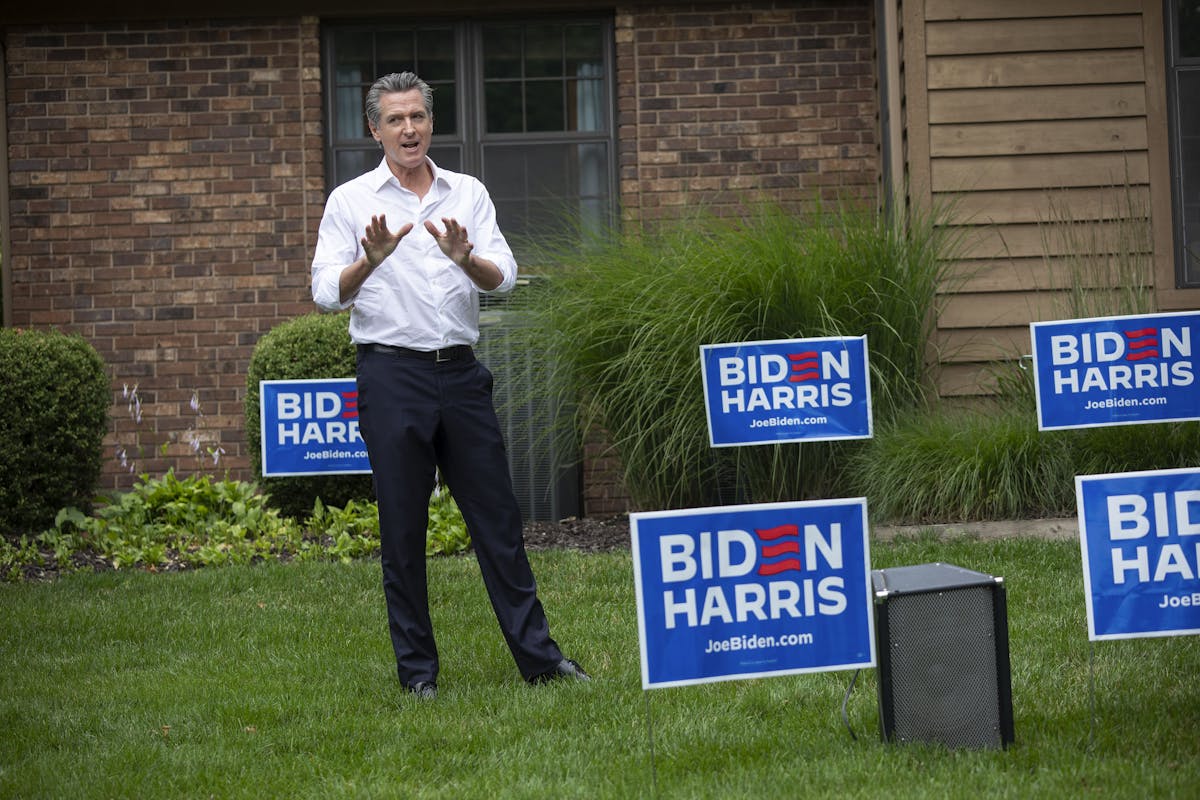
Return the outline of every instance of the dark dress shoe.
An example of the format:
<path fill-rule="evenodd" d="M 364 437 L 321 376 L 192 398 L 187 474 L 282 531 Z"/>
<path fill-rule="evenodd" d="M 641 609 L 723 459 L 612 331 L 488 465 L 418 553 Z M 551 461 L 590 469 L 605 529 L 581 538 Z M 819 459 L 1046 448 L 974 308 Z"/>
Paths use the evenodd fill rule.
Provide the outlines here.
<path fill-rule="evenodd" d="M 527 679 L 528 682 L 535 685 L 548 683 L 555 680 L 564 679 L 571 679 L 581 681 L 591 681 L 590 677 L 577 662 L 571 659 L 563 659 L 555 668 Z"/>
<path fill-rule="evenodd" d="M 423 700 L 431 700 L 437 698 L 437 687 L 435 683 L 431 681 L 421 681 L 406 687 L 408 692 Z"/>

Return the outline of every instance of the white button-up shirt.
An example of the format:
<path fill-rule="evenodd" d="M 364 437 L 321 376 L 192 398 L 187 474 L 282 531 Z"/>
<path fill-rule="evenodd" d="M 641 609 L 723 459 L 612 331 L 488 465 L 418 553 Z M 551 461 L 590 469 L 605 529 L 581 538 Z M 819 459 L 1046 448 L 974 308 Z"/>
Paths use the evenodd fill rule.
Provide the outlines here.
<path fill-rule="evenodd" d="M 461 269 L 445 256 L 423 223 L 430 219 L 439 231 L 445 228 L 442 218 L 457 218 L 474 246 L 473 254 L 496 263 L 504 277 L 501 284 L 490 293 L 508 293 L 515 284 L 518 265 L 496 222 L 495 208 L 483 183 L 470 176 L 440 169 L 427 159 L 435 178 L 424 199 L 402 187 L 383 160 L 377 168 L 334 189 L 326 204 L 312 266 L 312 291 L 315 304 L 326 310 L 352 309 L 348 332 L 355 343 L 378 343 L 430 351 L 455 345 L 477 343 L 479 332 L 479 289 Z M 340 302 L 339 281 L 341 272 L 363 255 L 361 240 L 373 215 L 386 215 L 388 229 L 394 231 L 410 221 L 414 226 L 389 257 L 376 268 L 352 297 Z"/>

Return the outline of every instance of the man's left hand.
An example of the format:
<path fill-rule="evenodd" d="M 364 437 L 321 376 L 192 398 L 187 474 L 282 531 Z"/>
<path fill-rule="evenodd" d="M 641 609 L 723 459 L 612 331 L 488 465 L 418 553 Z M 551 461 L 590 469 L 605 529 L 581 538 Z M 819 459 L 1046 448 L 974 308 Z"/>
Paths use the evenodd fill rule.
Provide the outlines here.
<path fill-rule="evenodd" d="M 434 237 L 443 253 L 452 261 L 461 268 L 465 270 L 469 268 L 473 245 L 468 239 L 467 230 L 458 223 L 456 219 L 450 218 L 442 218 L 446 228 L 444 233 L 439 231 L 432 221 L 426 220 L 424 224 L 429 233 Z"/>

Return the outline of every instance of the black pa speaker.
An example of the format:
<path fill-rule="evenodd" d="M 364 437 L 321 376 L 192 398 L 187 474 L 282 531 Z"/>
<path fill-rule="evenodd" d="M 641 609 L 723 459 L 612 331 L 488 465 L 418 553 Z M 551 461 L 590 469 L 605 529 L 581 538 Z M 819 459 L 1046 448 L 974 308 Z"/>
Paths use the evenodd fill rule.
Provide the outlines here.
<path fill-rule="evenodd" d="M 1006 602 L 1003 579 L 940 562 L 872 571 L 877 651 L 880 723 L 883 740 L 897 742 L 927 741 L 952 747 L 1003 748 L 1014 741 Z"/>

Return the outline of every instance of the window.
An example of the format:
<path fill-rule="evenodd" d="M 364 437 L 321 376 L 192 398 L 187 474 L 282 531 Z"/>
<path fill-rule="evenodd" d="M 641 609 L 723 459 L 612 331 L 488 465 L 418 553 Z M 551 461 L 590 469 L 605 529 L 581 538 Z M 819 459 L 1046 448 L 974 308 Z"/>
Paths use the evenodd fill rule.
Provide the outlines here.
<path fill-rule="evenodd" d="M 437 130 L 439 134 L 431 145 L 430 156 L 439 164 L 456 171 L 461 170 L 461 148 L 437 143 L 457 140 L 458 116 L 455 30 L 447 26 L 430 26 L 391 30 L 371 26 L 338 28 L 326 32 L 325 43 L 328 67 L 326 74 L 328 112 L 327 143 L 327 186 L 332 187 L 375 167 L 381 159 L 381 150 L 371 136 L 364 112 L 365 97 L 374 80 L 384 74 L 409 70 L 417 73 L 434 89 Z"/>
<path fill-rule="evenodd" d="M 612 109 L 611 24 L 608 20 L 566 19 L 394 26 L 375 24 L 329 26 L 324 35 L 327 123 L 327 185 L 331 188 L 376 166 L 382 157 L 364 119 L 363 102 L 368 88 L 379 75 L 411 69 L 433 86 L 435 126 L 429 155 L 439 166 L 476 175 L 487 185 L 497 209 L 500 224 L 521 261 L 522 242 L 531 236 L 557 233 L 576 223 L 605 226 L 615 218 L 615 139 Z"/>
<path fill-rule="evenodd" d="M 1200 287 L 1200 0 L 1166 0 L 1168 91 L 1171 125 L 1170 136 L 1174 202 L 1177 276 L 1179 287 Z"/>

